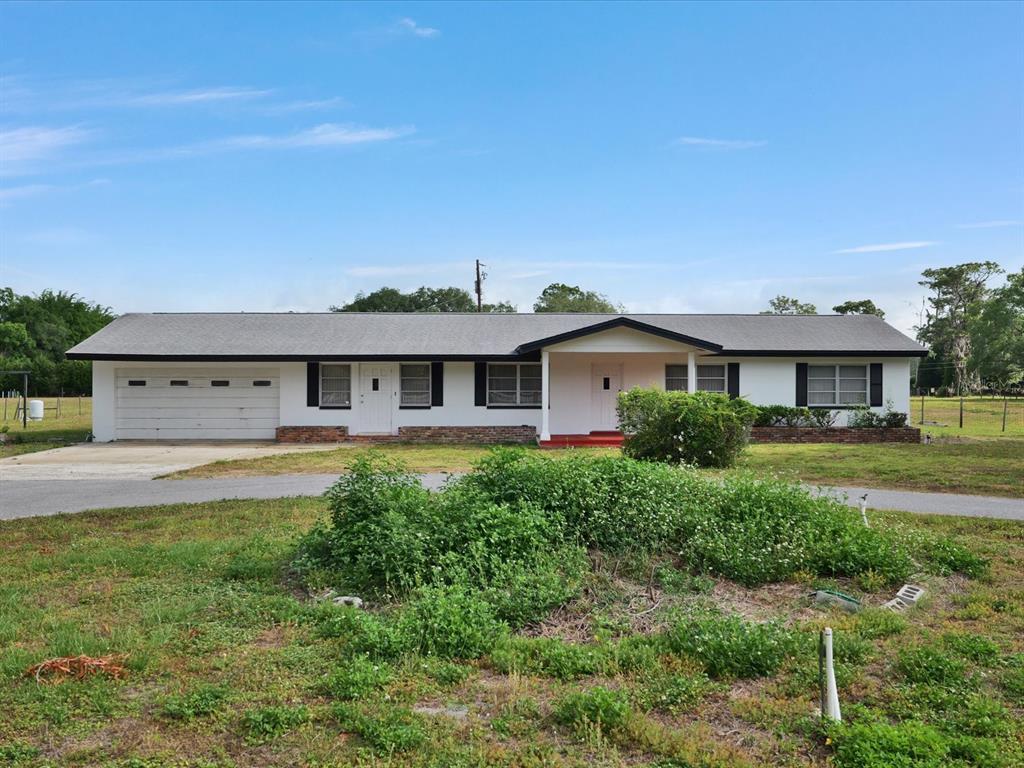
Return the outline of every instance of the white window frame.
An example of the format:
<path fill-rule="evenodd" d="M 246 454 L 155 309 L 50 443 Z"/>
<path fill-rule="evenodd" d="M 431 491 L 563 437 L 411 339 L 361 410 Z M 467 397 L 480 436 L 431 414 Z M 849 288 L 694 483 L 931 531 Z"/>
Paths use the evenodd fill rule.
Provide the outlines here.
<path fill-rule="evenodd" d="M 870 368 L 869 364 L 845 363 L 827 364 L 815 363 L 808 365 L 807 405 L 812 408 L 817 407 L 847 407 L 868 406 L 870 402 Z M 832 381 L 831 397 L 831 402 L 812 402 L 816 395 L 828 394 L 828 390 L 813 390 L 811 386 L 811 381 Z M 864 381 L 864 390 L 843 388 L 843 382 L 858 381 Z M 844 368 L 857 368 L 863 370 L 863 376 L 842 376 Z M 826 368 L 832 369 L 832 376 L 812 375 L 813 369 L 819 369 L 817 373 Z M 863 395 L 862 399 L 850 399 L 849 395 Z"/>
<path fill-rule="evenodd" d="M 696 366 L 697 372 L 697 390 L 719 393 L 723 394 L 727 393 L 727 376 L 728 368 L 726 364 L 705 364 Z M 708 382 L 716 382 L 721 381 L 721 388 L 708 388 Z M 709 375 L 710 370 L 714 368 L 721 368 L 721 375 Z"/>
<path fill-rule="evenodd" d="M 352 403 L 352 365 L 347 363 L 321 363 L 319 367 L 319 406 L 326 408 L 350 408 Z M 348 381 L 347 398 L 346 402 L 327 402 L 324 394 L 342 394 L 344 390 L 329 390 L 325 393 L 324 380 L 337 381 Z M 330 376 L 326 375 L 329 369 L 343 369 L 347 369 L 347 376 L 334 375 Z"/>
<path fill-rule="evenodd" d="M 524 378 L 522 373 L 523 368 L 536 369 L 538 375 L 525 378 L 538 381 L 542 381 L 542 363 L 487 363 L 487 392 L 486 403 L 488 408 L 541 408 L 542 390 L 526 390 L 532 396 L 536 393 L 537 402 L 524 402 L 522 383 Z M 492 377 L 492 368 L 495 366 L 515 367 L 516 371 L 516 387 L 514 391 L 515 397 L 515 402 L 492 402 L 492 393 L 498 392 L 505 393 L 513 392 L 510 390 L 492 390 L 491 384 L 492 378 L 512 378 L 510 377 Z"/>
<path fill-rule="evenodd" d="M 432 369 L 430 361 L 423 363 L 399 363 L 399 408 L 430 408 L 432 401 Z M 426 390 L 414 390 L 406 391 L 405 384 L 406 380 L 422 380 L 425 379 L 427 384 Z M 414 366 L 426 368 L 426 376 L 406 376 L 405 369 Z M 426 394 L 426 402 L 406 402 L 406 394 L 420 396 Z"/>
<path fill-rule="evenodd" d="M 665 391 L 688 391 L 688 364 L 668 363 L 665 367 Z M 669 371 L 674 368 L 678 369 L 682 368 L 683 376 L 670 376 Z M 670 382 L 674 383 L 670 387 Z"/>

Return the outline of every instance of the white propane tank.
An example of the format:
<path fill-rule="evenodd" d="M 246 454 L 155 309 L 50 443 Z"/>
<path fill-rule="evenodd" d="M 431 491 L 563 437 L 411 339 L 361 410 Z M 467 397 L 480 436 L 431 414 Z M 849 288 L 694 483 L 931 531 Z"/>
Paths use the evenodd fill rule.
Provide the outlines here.
<path fill-rule="evenodd" d="M 36 399 L 32 400 L 29 400 L 28 407 L 28 419 L 35 421 L 41 421 L 44 417 L 44 401 Z"/>

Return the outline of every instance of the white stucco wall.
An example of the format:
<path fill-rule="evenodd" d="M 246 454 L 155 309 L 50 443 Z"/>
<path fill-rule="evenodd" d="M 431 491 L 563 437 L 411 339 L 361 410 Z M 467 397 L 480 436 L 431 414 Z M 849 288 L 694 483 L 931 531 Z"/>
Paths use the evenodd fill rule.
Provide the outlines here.
<path fill-rule="evenodd" d="M 653 336 L 643 352 L 622 352 L 621 345 L 628 349 L 637 347 L 630 336 L 648 337 L 624 328 L 599 335 L 608 337 L 605 350 L 595 343 L 597 335 L 554 347 L 551 352 L 550 427 L 552 434 L 585 433 L 593 429 L 591 395 L 594 366 L 621 365 L 623 388 L 664 386 L 664 365 L 671 363 L 685 365 L 690 347 Z M 795 366 L 799 361 L 814 364 L 869 364 L 874 361 L 883 363 L 883 401 L 891 400 L 894 410 L 909 411 L 909 358 L 734 358 L 710 355 L 697 357 L 697 364 L 740 363 L 740 395 L 759 405 L 795 405 Z M 472 362 L 445 362 L 444 406 L 427 409 L 399 410 L 397 394 L 392 401 L 392 433 L 402 426 L 429 426 L 532 425 L 540 432 L 541 409 L 491 409 L 474 404 L 474 366 Z M 344 425 L 354 434 L 359 432 L 359 363 L 352 363 L 353 407 L 349 410 L 324 410 L 306 405 L 306 364 L 301 362 L 273 364 L 259 363 L 259 368 L 280 368 L 280 424 L 284 426 Z M 211 372 L 235 367 L 251 368 L 255 363 L 171 363 L 98 361 L 93 363 L 93 432 L 98 442 L 115 439 L 115 369 L 190 368 L 210 367 Z M 397 363 L 393 383 L 397 389 Z M 845 423 L 845 413 L 838 422 Z"/>

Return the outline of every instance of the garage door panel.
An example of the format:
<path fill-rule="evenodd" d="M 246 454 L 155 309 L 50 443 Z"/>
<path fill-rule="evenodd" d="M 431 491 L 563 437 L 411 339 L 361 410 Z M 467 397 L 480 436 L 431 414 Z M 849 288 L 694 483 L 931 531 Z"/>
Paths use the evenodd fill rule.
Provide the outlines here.
<path fill-rule="evenodd" d="M 279 422 L 279 372 L 275 369 L 162 368 L 158 369 L 133 369 L 116 370 L 116 436 L 121 439 L 272 439 Z M 189 382 L 187 386 L 169 386 L 172 380 Z M 211 381 L 228 381 L 228 386 L 212 386 Z M 144 386 L 130 386 L 131 381 L 145 381 Z M 253 386 L 256 381 L 270 383 L 266 386 Z"/>
<path fill-rule="evenodd" d="M 260 440 L 272 438 L 273 434 L 268 435 L 267 430 L 262 428 L 244 429 L 191 429 L 187 428 L 151 429 L 119 428 L 117 431 L 118 439 L 142 439 L 146 440 L 163 439 L 186 440 L 208 440 L 212 439 L 233 440 Z"/>
<path fill-rule="evenodd" d="M 240 419 L 190 418 L 118 418 L 117 423 L 118 429 L 164 429 L 168 428 L 219 429 L 274 429 L 277 425 L 277 418 L 244 418 Z"/>
<path fill-rule="evenodd" d="M 170 418 L 192 417 L 204 418 L 278 418 L 278 407 L 238 407 L 228 406 L 222 407 L 189 405 L 166 407 L 162 405 L 158 407 L 122 407 L 118 409 L 118 418 L 145 418 L 149 417 Z"/>

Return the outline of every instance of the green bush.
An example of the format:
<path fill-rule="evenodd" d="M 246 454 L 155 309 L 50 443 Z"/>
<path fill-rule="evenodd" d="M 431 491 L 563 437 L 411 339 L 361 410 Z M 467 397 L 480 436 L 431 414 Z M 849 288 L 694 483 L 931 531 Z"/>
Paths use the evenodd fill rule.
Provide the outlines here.
<path fill-rule="evenodd" d="M 590 563 L 585 548 L 572 546 L 567 546 L 555 550 L 537 552 L 531 564 L 509 563 L 494 568 L 490 579 L 481 592 L 482 598 L 492 606 L 497 616 L 515 629 L 541 619 L 556 607 L 563 604 L 579 593 L 585 574 L 589 571 Z"/>
<path fill-rule="evenodd" d="M 362 698 L 387 684 L 391 679 L 392 675 L 389 667 L 371 660 L 365 656 L 355 656 L 343 662 L 342 666 L 326 677 L 319 686 L 320 691 L 339 700 L 352 700 Z"/>
<path fill-rule="evenodd" d="M 805 407 L 794 407 L 782 405 L 770 405 L 766 406 L 757 406 L 757 414 L 753 425 L 767 427 L 777 426 L 792 427 L 805 427 L 815 425 L 814 411 Z M 832 413 L 826 409 L 823 409 L 825 413 Z"/>
<path fill-rule="evenodd" d="M 913 560 L 897 540 L 880 531 L 865 527 L 854 512 L 835 500 L 815 496 L 805 487 L 777 479 L 738 475 L 725 478 L 717 486 L 713 504 L 706 506 L 702 514 L 687 516 L 681 526 L 681 557 L 698 570 L 720 574 L 748 586 L 783 580 L 801 570 L 817 574 L 852 576 L 874 570 L 892 584 L 904 579 L 913 571 Z"/>
<path fill-rule="evenodd" d="M 728 467 L 733 465 L 749 440 L 750 429 L 757 415 L 757 409 L 741 398 L 730 399 L 727 395 L 707 392 L 690 393 L 635 388 L 619 395 L 618 412 L 620 427 L 626 436 L 623 448 L 624 455 L 632 458 L 677 463 L 681 462 L 704 467 Z"/>
<path fill-rule="evenodd" d="M 949 633 L 943 636 L 944 645 L 955 653 L 978 664 L 989 667 L 995 666 L 1000 658 L 1001 650 L 998 644 L 986 637 L 980 635 L 961 633 Z"/>
<path fill-rule="evenodd" d="M 749 623 L 737 616 L 712 616 L 680 620 L 665 632 L 666 645 L 674 653 L 688 656 L 701 663 L 711 677 L 720 678 L 724 677 L 747 678 L 766 676 L 777 671 L 785 660 L 795 651 L 797 640 L 793 633 L 775 623 Z"/>
<path fill-rule="evenodd" d="M 343 475 L 326 493 L 332 521 L 332 528 L 328 549 L 329 565 L 355 587 L 384 595 L 402 594 L 420 583 L 428 561 L 423 521 L 424 511 L 430 504 L 430 492 L 423 488 L 416 477 L 397 464 L 369 452 L 358 457 L 348 473 Z"/>
<path fill-rule="evenodd" d="M 263 742 L 277 737 L 308 721 L 310 712 L 304 707 L 272 706 L 263 708 L 252 709 L 244 713 L 242 720 L 250 741 L 257 742 Z"/>
<path fill-rule="evenodd" d="M 397 618 L 397 630 L 405 649 L 427 656 L 472 659 L 487 653 L 508 630 L 508 626 L 499 620 L 492 606 L 474 592 L 461 585 L 448 586 L 433 586 L 421 588 L 402 609 Z"/>
<path fill-rule="evenodd" d="M 627 695 L 621 691 L 608 689 L 603 687 L 596 687 L 585 691 L 568 693 L 556 702 L 554 708 L 554 717 L 557 722 L 579 729 L 589 725 L 594 726 L 607 733 L 621 731 L 632 717 L 632 710 Z"/>
<path fill-rule="evenodd" d="M 704 698 L 713 685 L 704 674 L 662 673 L 644 676 L 642 685 L 634 694 L 634 699 L 641 710 L 655 710 L 673 714 L 694 706 Z"/>

